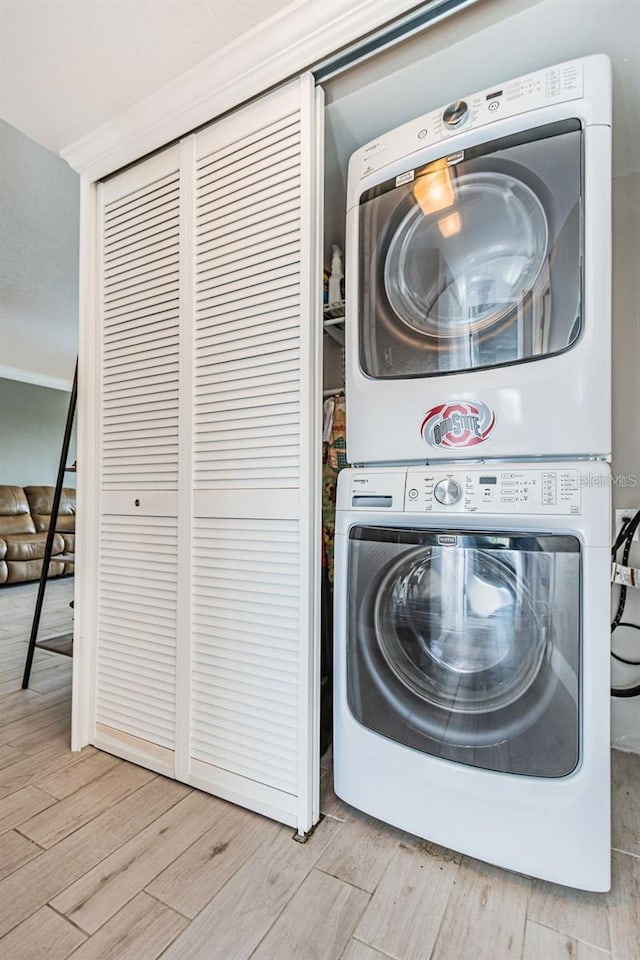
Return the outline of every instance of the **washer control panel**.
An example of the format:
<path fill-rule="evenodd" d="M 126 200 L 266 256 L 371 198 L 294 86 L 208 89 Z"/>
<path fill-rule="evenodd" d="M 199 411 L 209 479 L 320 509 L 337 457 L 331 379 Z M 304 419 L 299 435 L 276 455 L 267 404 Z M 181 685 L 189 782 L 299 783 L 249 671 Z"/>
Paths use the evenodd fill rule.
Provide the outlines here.
<path fill-rule="evenodd" d="M 478 514 L 534 514 L 577 515 L 581 513 L 580 475 L 577 470 L 549 469 L 499 469 L 489 467 L 471 471 L 456 467 L 449 472 L 442 469 L 416 468 L 407 470 L 404 511 L 418 512 Z"/>

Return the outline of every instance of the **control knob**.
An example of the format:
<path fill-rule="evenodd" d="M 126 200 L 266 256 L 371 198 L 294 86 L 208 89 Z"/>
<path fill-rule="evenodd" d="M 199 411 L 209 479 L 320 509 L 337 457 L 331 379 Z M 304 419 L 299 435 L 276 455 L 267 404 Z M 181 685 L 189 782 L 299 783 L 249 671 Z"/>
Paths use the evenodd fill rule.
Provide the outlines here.
<path fill-rule="evenodd" d="M 446 125 L 452 127 L 458 126 L 464 120 L 468 113 L 468 105 L 465 101 L 457 100 L 446 107 L 443 113 L 443 120 Z"/>
<path fill-rule="evenodd" d="M 453 479 L 450 478 L 439 481 L 435 486 L 434 491 L 434 495 L 437 501 L 444 505 L 452 505 L 458 502 L 462 495 L 462 490 L 458 482 Z"/>

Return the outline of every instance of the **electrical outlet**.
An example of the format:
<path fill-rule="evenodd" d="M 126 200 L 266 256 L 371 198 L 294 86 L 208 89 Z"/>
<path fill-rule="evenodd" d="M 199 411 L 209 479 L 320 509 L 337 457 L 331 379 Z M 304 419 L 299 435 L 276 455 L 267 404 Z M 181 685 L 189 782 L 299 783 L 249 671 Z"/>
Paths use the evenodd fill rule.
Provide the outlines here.
<path fill-rule="evenodd" d="M 614 538 L 617 537 L 622 525 L 624 519 L 628 518 L 634 515 L 635 509 L 628 508 L 626 509 L 615 509 L 615 527 Z M 640 526 L 634 531 L 633 542 L 638 542 L 640 539 Z"/>

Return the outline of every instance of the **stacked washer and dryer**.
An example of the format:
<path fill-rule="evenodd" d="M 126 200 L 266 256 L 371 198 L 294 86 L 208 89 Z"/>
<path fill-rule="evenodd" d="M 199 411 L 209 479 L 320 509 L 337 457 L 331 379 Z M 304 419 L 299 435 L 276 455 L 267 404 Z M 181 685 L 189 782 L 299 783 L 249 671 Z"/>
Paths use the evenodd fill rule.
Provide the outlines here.
<path fill-rule="evenodd" d="M 605 891 L 610 887 L 609 648 L 610 455 L 611 451 L 610 275 L 611 85 L 608 58 L 595 55 L 549 68 L 482 91 L 400 127 L 358 150 L 349 163 L 347 215 L 347 453 L 354 466 L 339 477 L 336 531 L 334 753 L 336 793 L 350 804 L 402 829 L 494 864 L 578 888 Z"/>

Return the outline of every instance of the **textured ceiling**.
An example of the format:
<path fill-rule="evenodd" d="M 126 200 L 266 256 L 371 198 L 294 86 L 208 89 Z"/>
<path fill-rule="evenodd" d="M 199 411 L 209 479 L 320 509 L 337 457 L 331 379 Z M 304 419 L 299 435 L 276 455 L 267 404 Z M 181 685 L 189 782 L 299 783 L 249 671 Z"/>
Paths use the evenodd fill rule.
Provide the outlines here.
<path fill-rule="evenodd" d="M 56 153 L 90 131 L 108 121 L 139 100 L 287 6 L 298 6 L 290 0 L 0 0 L 0 117 L 42 145 Z"/>

